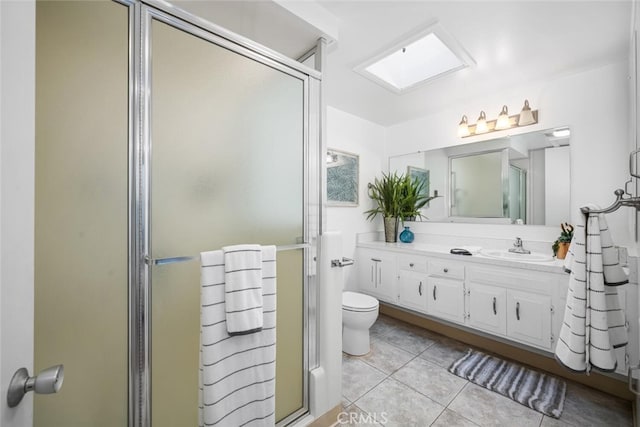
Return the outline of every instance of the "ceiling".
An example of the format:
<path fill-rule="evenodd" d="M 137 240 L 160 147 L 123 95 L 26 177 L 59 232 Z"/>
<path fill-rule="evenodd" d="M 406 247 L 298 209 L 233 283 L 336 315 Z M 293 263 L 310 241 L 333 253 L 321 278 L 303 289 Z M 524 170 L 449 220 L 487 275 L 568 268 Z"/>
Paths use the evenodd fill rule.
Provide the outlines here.
<path fill-rule="evenodd" d="M 387 126 L 416 118 L 473 99 L 480 99 L 496 91 L 506 92 L 510 89 L 625 59 L 628 55 L 631 30 L 632 1 L 558 1 L 430 1 L 357 1 L 316 0 L 337 19 L 339 31 L 338 41 L 330 46 L 323 80 L 325 87 L 327 104 L 371 121 Z M 396 94 L 368 80 L 353 70 L 358 65 L 436 20 L 452 36 L 456 39 L 475 61 L 475 66 L 444 76 L 405 94 Z M 296 58 L 312 46 L 320 32 L 271 1 L 235 1 L 176 2 L 186 9 L 292 57 Z"/>

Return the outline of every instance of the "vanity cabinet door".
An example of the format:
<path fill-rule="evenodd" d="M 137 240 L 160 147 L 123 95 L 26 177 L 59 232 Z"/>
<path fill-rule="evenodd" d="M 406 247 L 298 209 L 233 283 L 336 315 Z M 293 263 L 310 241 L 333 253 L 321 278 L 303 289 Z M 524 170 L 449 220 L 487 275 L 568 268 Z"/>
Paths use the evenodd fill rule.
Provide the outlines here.
<path fill-rule="evenodd" d="M 469 282 L 469 291 L 468 322 L 469 326 L 487 331 L 493 333 L 504 335 L 506 334 L 506 292 L 505 288 Z"/>
<path fill-rule="evenodd" d="M 400 305 L 417 310 L 417 311 L 426 312 L 427 308 L 427 275 L 418 273 L 412 271 L 400 270 L 399 279 L 399 293 L 398 297 Z"/>
<path fill-rule="evenodd" d="M 551 340 L 551 300 L 549 296 L 513 290 L 507 290 L 507 334 L 510 338 L 542 348 L 547 349 L 551 349 L 552 345 Z"/>
<path fill-rule="evenodd" d="M 364 293 L 369 294 L 381 300 L 394 303 L 396 302 L 396 286 L 397 282 L 396 269 L 396 260 L 394 255 L 381 251 L 365 249 L 360 249 L 358 252 L 357 262 L 359 285 L 359 290 Z"/>
<path fill-rule="evenodd" d="M 358 274 L 358 287 L 361 292 L 368 294 L 375 294 L 375 286 L 377 282 L 376 273 L 377 275 L 377 262 L 373 259 L 376 259 L 370 251 L 363 250 L 359 250 L 356 262 L 356 266 Z"/>
<path fill-rule="evenodd" d="M 431 276 L 427 277 L 427 313 L 434 316 L 459 323 L 464 323 L 464 281 L 460 280 L 455 280 Z"/>

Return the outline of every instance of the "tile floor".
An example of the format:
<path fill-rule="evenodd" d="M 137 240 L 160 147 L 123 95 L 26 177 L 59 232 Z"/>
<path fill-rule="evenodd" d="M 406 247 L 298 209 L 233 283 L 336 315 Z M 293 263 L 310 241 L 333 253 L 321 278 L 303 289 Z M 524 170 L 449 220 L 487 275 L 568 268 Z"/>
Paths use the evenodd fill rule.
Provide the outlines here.
<path fill-rule="evenodd" d="M 468 345 L 385 316 L 381 315 L 371 329 L 371 353 L 361 357 L 354 357 L 343 354 L 343 404 L 346 409 L 340 416 L 338 425 L 361 426 L 421 426 L 454 427 L 478 426 L 559 427 L 574 426 L 579 427 L 632 426 L 632 414 L 631 403 L 584 386 L 568 381 L 564 409 L 560 419 L 551 418 L 493 392 L 487 390 L 448 372 L 449 365 L 467 351 Z"/>

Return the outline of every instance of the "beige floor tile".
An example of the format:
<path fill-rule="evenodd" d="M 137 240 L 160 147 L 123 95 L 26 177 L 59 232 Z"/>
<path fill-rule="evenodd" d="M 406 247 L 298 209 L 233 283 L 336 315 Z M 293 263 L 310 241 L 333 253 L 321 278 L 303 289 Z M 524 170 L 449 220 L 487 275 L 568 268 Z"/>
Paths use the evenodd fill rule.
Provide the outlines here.
<path fill-rule="evenodd" d="M 431 426 L 432 427 L 477 427 L 478 425 L 449 409 L 445 409 L 445 410 Z"/>
<path fill-rule="evenodd" d="M 433 400 L 445 406 L 449 404 L 462 389 L 468 381 L 450 373 L 441 367 L 420 358 L 415 358 L 393 374 L 393 378 L 411 387 Z"/>
<path fill-rule="evenodd" d="M 370 334 L 373 336 L 377 336 L 379 337 L 395 331 L 397 327 L 403 323 L 397 320 L 387 316 L 383 315 L 379 315 L 378 319 L 370 329 Z"/>
<path fill-rule="evenodd" d="M 429 426 L 441 413 L 445 409 L 441 405 L 413 390 L 407 386 L 391 378 L 388 378 L 354 403 L 368 413 L 376 416 L 385 427 Z"/>
<path fill-rule="evenodd" d="M 371 338 L 371 351 L 366 355 L 360 357 L 361 360 L 388 374 L 392 373 L 404 365 L 414 357 L 414 355 L 382 340 L 383 339 Z"/>
<path fill-rule="evenodd" d="M 540 426 L 541 427 L 572 427 L 571 424 L 566 423 L 560 420 L 561 419 L 557 419 L 545 415 Z"/>
<path fill-rule="evenodd" d="M 356 358 L 348 356 L 343 356 L 342 371 L 342 390 L 343 398 L 352 403 L 382 381 L 387 375 L 368 364 Z"/>
<path fill-rule="evenodd" d="M 633 425 L 631 407 L 631 403 L 622 399 L 607 394 L 591 388 L 574 383 L 568 383 L 563 412 L 561 413 L 560 421 L 574 426 L 585 427 L 594 427 L 609 426 L 624 427 Z"/>
<path fill-rule="evenodd" d="M 369 414 L 354 404 L 349 406 L 346 410 L 338 415 L 338 426 L 361 427 L 373 427 L 382 426 L 377 421 L 382 421 L 382 417 Z"/>
<path fill-rule="evenodd" d="M 394 345 L 412 354 L 416 355 L 421 353 L 433 344 L 435 341 L 427 331 L 414 327 L 398 327 L 392 331 L 380 337 L 381 339 Z"/>
<path fill-rule="evenodd" d="M 542 414 L 501 395 L 471 383 L 468 383 L 465 387 L 450 404 L 448 408 L 469 419 L 481 426 L 502 426 L 509 427 L 513 426 L 524 427 L 538 427 L 542 420 Z"/>
<path fill-rule="evenodd" d="M 422 358 L 438 365 L 446 369 L 448 369 L 450 365 L 461 357 L 466 354 L 469 346 L 454 340 L 445 337 L 441 337 L 432 345 L 419 355 Z"/>
<path fill-rule="evenodd" d="M 362 357 L 343 356 L 343 404 L 352 415 L 352 426 L 367 425 L 401 426 L 440 427 L 494 426 L 543 427 L 621 427 L 632 426 L 631 404 L 626 401 L 569 381 L 563 414 L 559 420 L 545 416 L 505 397 L 452 375 L 447 370 L 450 365 L 465 354 L 469 346 L 454 340 L 382 315 L 371 329 L 372 352 Z M 443 411 L 443 405 L 447 402 L 449 407 Z"/>

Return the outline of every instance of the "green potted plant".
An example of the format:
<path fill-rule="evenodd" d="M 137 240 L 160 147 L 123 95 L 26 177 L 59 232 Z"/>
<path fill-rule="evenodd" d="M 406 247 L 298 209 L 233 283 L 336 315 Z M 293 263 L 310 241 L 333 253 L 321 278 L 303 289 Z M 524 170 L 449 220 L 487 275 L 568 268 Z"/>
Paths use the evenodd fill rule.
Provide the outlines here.
<path fill-rule="evenodd" d="M 561 233 L 557 240 L 554 243 L 552 247 L 555 256 L 559 259 L 565 259 L 571 241 L 573 237 L 574 228 L 570 223 L 560 224 L 561 229 Z"/>
<path fill-rule="evenodd" d="M 376 178 L 373 183 L 369 183 L 368 188 L 368 194 L 371 199 L 375 201 L 377 206 L 365 212 L 368 220 L 373 220 L 378 214 L 383 216 L 385 231 L 385 242 L 397 242 L 397 237 L 398 223 L 399 219 L 406 220 L 412 220 L 418 217 L 422 217 L 420 210 L 427 203 L 437 196 L 430 197 L 424 194 L 424 182 L 414 179 L 407 175 L 401 174 L 393 173 L 383 174 L 381 179 Z"/>
<path fill-rule="evenodd" d="M 436 198 L 438 196 L 429 196 L 424 194 L 425 182 L 417 179 L 413 179 L 408 175 L 404 175 L 401 180 L 401 197 L 400 204 L 401 218 L 405 221 L 412 221 L 418 218 L 424 218 L 420 211 L 428 202 Z"/>
<path fill-rule="evenodd" d="M 385 242 L 397 242 L 397 233 L 398 219 L 402 213 L 402 190 L 402 182 L 404 179 L 404 175 L 398 175 L 394 172 L 388 174 L 382 173 L 382 179 L 375 178 L 373 183 L 369 183 L 368 188 L 368 194 L 371 199 L 375 201 L 376 207 L 365 212 L 368 220 L 372 220 L 378 215 L 382 215 L 385 229 Z"/>

